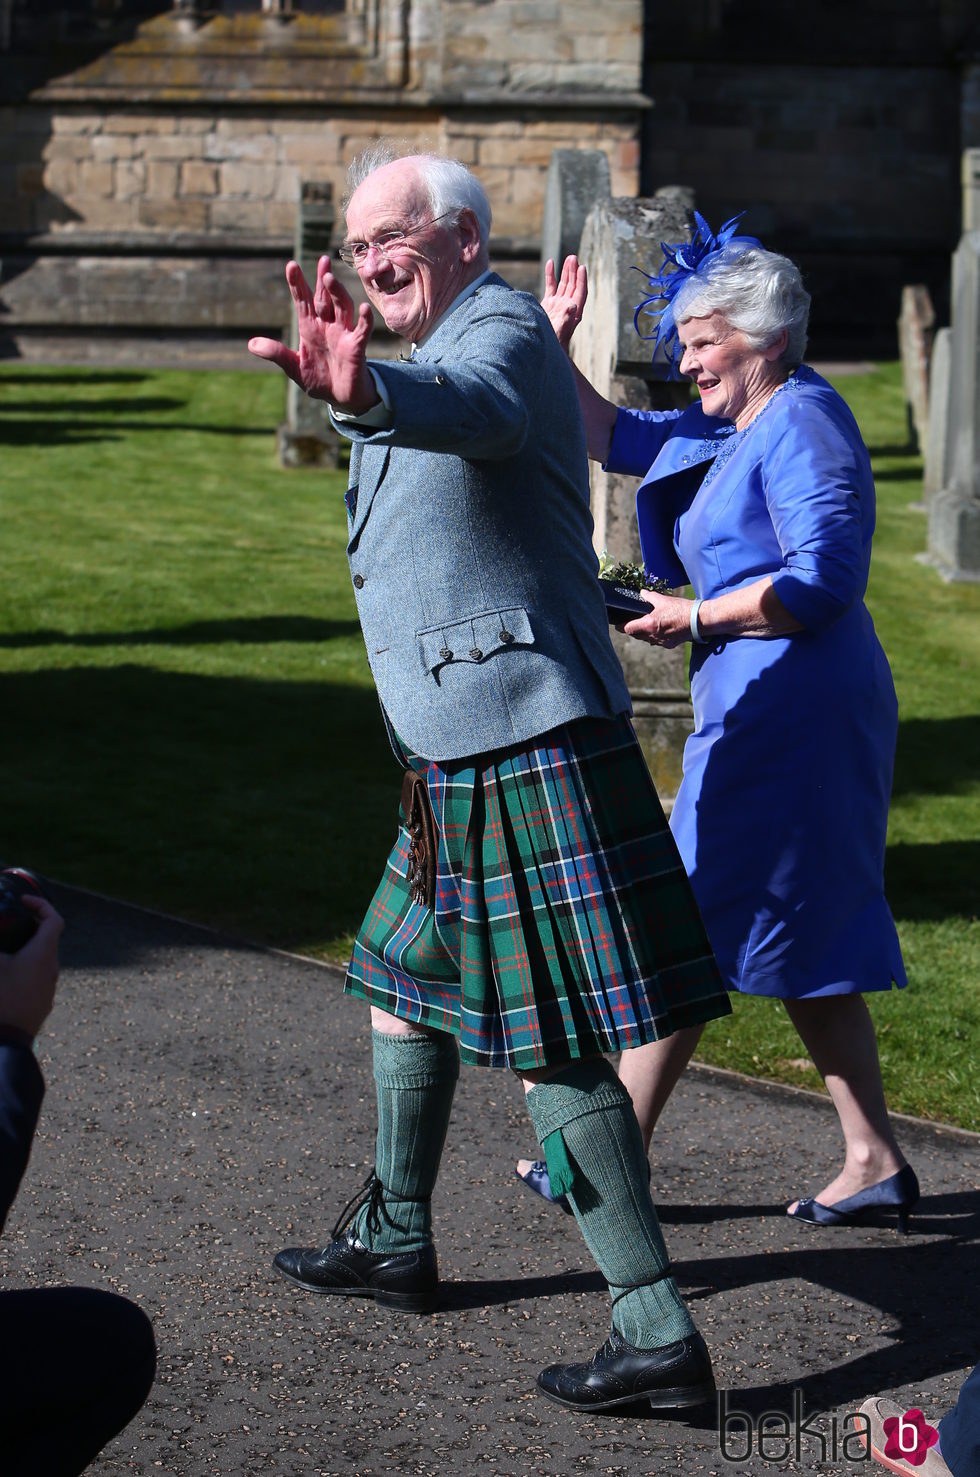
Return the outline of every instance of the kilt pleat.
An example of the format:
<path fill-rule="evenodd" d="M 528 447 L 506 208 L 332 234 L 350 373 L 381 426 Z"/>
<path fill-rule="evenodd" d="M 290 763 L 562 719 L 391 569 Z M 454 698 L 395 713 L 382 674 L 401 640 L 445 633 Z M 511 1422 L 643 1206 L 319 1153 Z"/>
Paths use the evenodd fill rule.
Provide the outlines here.
<path fill-rule="evenodd" d="M 530 1071 L 592 1054 L 616 1052 L 725 1014 L 731 1010 L 684 869 L 628 718 L 579 720 L 518 748 L 443 765 L 409 754 L 409 761 L 426 779 L 439 835 L 436 899 L 431 911 L 412 900 L 408 883 L 409 846 L 404 820 L 353 949 L 345 989 L 401 1019 L 457 1034 L 463 1060 Z"/>

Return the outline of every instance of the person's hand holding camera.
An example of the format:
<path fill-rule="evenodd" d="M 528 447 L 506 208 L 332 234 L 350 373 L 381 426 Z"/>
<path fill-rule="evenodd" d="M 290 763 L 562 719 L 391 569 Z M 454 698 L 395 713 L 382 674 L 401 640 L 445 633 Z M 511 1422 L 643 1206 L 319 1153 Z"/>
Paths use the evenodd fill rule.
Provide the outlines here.
<path fill-rule="evenodd" d="M 0 953 L 0 1039 L 5 1036 L 33 1041 L 52 1009 L 59 972 L 58 943 L 64 925 L 61 917 L 47 899 L 25 892 L 23 902 L 37 917 L 37 928 L 33 935 L 15 954 Z"/>

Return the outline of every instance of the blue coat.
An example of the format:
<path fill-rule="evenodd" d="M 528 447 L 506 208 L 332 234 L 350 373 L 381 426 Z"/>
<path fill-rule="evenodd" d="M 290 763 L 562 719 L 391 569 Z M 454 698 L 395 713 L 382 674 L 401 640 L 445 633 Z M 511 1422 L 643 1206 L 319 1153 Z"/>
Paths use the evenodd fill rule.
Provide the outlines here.
<path fill-rule="evenodd" d="M 771 575 L 778 598 L 805 629 L 785 638 L 717 640 L 692 648 L 691 685 L 696 727 L 685 748 L 684 773 L 670 821 L 722 973 L 741 992 L 792 998 L 887 989 L 907 982 L 899 942 L 883 889 L 884 850 L 897 725 L 897 705 L 889 667 L 864 601 L 875 521 L 875 493 L 869 457 L 850 409 L 827 382 L 805 366 L 795 373 L 742 433 L 693 407 L 680 414 L 619 411 L 610 453 L 610 469 L 644 476 L 636 499 L 645 560 L 651 571 L 691 583 L 699 596 L 713 599 Z M 710 460 L 714 465 L 696 491 L 689 474 Z"/>
<path fill-rule="evenodd" d="M 538 302 L 492 275 L 431 332 L 412 361 L 371 361 L 394 412 L 391 429 L 371 431 L 342 423 L 337 428 L 353 441 L 348 496 L 350 569 L 368 656 L 384 712 L 401 740 L 419 755 L 446 762 L 526 741 L 581 715 L 608 716 L 631 710 L 628 692 L 611 641 L 593 546 L 584 433 L 571 369 Z"/>

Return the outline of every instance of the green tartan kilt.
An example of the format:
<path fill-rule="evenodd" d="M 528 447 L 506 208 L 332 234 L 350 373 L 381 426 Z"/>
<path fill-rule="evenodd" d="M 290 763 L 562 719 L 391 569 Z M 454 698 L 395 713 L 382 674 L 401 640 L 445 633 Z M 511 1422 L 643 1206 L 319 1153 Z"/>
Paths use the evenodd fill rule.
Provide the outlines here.
<path fill-rule="evenodd" d="M 522 746 L 443 765 L 409 753 L 409 763 L 426 779 L 439 837 L 435 904 L 432 910 L 413 900 L 409 884 L 409 839 L 404 821 L 353 948 L 345 990 L 401 1019 L 458 1035 L 462 1060 L 526 1071 L 638 1045 L 729 1013 L 731 1008 L 687 878 L 630 721 L 626 718 L 577 720 Z"/>

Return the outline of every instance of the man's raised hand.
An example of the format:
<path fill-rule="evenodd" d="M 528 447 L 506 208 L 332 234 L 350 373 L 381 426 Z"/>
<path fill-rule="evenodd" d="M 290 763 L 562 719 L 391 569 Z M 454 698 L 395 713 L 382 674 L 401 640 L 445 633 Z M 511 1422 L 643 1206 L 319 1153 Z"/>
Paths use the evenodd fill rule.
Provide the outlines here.
<path fill-rule="evenodd" d="M 370 305 L 364 303 L 356 310 L 349 293 L 332 273 L 329 257 L 323 256 L 318 260 L 315 292 L 311 290 L 299 264 L 290 260 L 285 273 L 297 317 L 298 351 L 270 338 L 254 337 L 247 342 L 250 353 L 276 364 L 312 398 L 328 401 L 338 409 L 356 415 L 364 413 L 380 400 L 367 364 L 366 348 L 373 322 Z"/>

